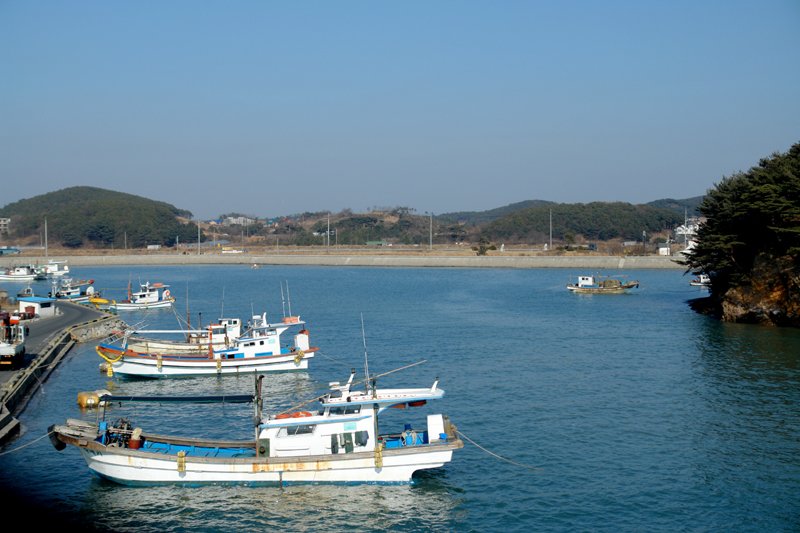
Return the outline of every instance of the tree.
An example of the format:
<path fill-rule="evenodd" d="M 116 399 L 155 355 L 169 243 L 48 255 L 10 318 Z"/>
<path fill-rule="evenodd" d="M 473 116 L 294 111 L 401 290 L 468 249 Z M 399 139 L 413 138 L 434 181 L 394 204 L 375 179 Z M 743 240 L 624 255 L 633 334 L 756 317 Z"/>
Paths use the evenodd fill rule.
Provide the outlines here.
<path fill-rule="evenodd" d="M 683 263 L 696 273 L 710 274 L 715 292 L 720 292 L 742 283 L 749 275 L 757 258 L 763 256 L 775 258 L 788 256 L 797 265 L 800 252 L 800 143 L 796 143 L 786 154 L 774 153 L 746 173 L 740 172 L 724 179 L 706 194 L 697 210 L 708 219 L 698 230 L 699 243 Z"/>

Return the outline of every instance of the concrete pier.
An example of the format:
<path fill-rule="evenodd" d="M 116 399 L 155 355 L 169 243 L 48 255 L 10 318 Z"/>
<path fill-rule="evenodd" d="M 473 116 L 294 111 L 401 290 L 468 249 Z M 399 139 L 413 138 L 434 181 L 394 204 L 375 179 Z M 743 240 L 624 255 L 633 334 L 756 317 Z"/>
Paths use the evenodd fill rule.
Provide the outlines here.
<path fill-rule="evenodd" d="M 296 254 L 221 254 L 217 253 L 199 254 L 149 254 L 70 256 L 50 256 L 46 259 L 21 256 L 5 256 L 0 259 L 0 266 L 36 261 L 45 263 L 49 260 L 68 260 L 69 266 L 128 266 L 213 265 L 236 264 L 247 265 L 320 266 L 446 268 L 565 268 L 587 270 L 614 270 L 663 269 L 686 270 L 684 266 L 677 263 L 679 258 L 668 256 L 606 256 L 592 255 L 580 256 L 554 255 L 540 256 L 500 255 L 478 256 L 439 254 L 435 250 L 429 254 L 420 253 L 412 255 L 390 254 L 357 254 L 351 255 L 318 253 Z"/>

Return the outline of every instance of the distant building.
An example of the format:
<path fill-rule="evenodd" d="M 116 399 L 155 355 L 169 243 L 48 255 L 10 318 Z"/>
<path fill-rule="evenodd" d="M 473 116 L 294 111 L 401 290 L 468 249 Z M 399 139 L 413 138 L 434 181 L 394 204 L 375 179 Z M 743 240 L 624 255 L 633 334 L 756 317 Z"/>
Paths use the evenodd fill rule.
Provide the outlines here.
<path fill-rule="evenodd" d="M 0 218 L 0 233 L 7 232 L 9 231 L 10 219 L 11 218 Z"/>
<path fill-rule="evenodd" d="M 246 217 L 237 217 L 233 218 L 231 217 L 227 217 L 222 220 L 222 225 L 227 226 L 236 225 L 247 226 L 255 224 L 257 220 Z"/>

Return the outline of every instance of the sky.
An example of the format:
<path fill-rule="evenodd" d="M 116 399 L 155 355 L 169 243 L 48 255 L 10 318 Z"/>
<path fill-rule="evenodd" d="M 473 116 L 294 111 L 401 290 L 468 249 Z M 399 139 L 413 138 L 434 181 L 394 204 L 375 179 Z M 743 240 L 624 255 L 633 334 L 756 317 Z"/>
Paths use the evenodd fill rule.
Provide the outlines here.
<path fill-rule="evenodd" d="M 725 177 L 756 165 L 760 159 L 800 143 L 800 0 L 727 1 L 423 1 L 147 1 L 123 2 L 0 0 L 0 206 L 72 186 L 93 186 L 165 201 L 204 220 L 235 212 L 263 218 L 309 212 L 403 206 L 422 214 L 488 210 L 527 199 L 581 204 L 596 201 L 644 203 L 663 198 L 681 199 L 702 195 Z"/>

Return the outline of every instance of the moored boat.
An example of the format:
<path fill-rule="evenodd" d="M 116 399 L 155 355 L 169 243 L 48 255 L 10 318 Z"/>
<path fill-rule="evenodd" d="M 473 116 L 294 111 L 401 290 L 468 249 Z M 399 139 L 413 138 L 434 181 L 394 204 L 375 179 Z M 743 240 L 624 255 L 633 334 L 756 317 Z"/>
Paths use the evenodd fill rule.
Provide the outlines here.
<path fill-rule="evenodd" d="M 112 311 L 158 309 L 171 307 L 175 301 L 175 298 L 171 296 L 168 286 L 161 283 L 155 283 L 151 285 L 149 281 L 140 285 L 140 289 L 136 292 L 131 292 L 130 283 L 128 289 L 128 298 L 124 300 L 115 300 L 104 298 L 90 298 L 89 302 L 93 304 L 98 308 Z"/>
<path fill-rule="evenodd" d="M 217 349 L 206 346 L 206 353 L 169 354 L 152 351 L 136 351 L 127 346 L 124 339 L 121 347 L 100 343 L 95 350 L 108 364 L 111 372 L 127 376 L 151 378 L 186 376 L 237 374 L 250 372 L 287 371 L 304 370 L 308 368 L 308 362 L 319 348 L 309 346 L 309 332 L 303 327 L 294 337 L 294 345 L 281 347 L 280 335 L 292 326 L 304 326 L 305 322 L 296 317 L 287 317 L 281 323 L 265 324 L 251 328 L 247 333 L 234 340 L 232 347 Z"/>
<path fill-rule="evenodd" d="M 53 279 L 53 288 L 48 296 L 61 300 L 70 301 L 76 303 L 83 303 L 87 302 L 91 299 L 99 298 L 101 295 L 100 291 L 96 291 L 92 285 L 95 280 L 74 280 L 70 278 Z"/>
<path fill-rule="evenodd" d="M 36 279 L 42 279 L 41 274 L 30 266 L 26 266 L 8 267 L 0 270 L 0 281 L 32 281 Z"/>
<path fill-rule="evenodd" d="M 187 354 L 203 355 L 209 353 L 209 347 L 213 350 L 229 347 L 242 335 L 242 324 L 239 318 L 220 318 L 217 323 L 195 330 L 135 330 L 123 332 L 123 345 L 131 350 L 148 353 L 159 353 L 163 355 Z M 186 337 L 183 341 L 149 337 L 142 337 L 141 334 L 179 334 Z M 264 314 L 263 324 L 267 324 Z M 260 321 L 263 317 L 253 317 Z"/>
<path fill-rule="evenodd" d="M 626 277 L 624 281 L 621 281 L 609 276 L 578 276 L 578 283 L 574 284 L 567 284 L 567 289 L 572 293 L 603 294 L 619 294 L 630 293 L 630 290 L 639 286 L 639 281 L 628 282 Z"/>
<path fill-rule="evenodd" d="M 182 438 L 145 433 L 121 418 L 116 425 L 68 419 L 65 424 L 50 426 L 50 440 L 59 451 L 70 445 L 77 447 L 93 475 L 126 485 L 173 484 L 182 485 L 221 484 L 346 483 L 410 483 L 415 471 L 441 467 L 452 459 L 452 451 L 464 447 L 455 427 L 443 414 L 428 414 L 425 429 L 414 430 L 408 423 L 402 431 L 380 433 L 386 413 L 394 407 L 416 407 L 444 397 L 444 391 L 438 388 L 438 377 L 431 388 L 377 389 L 374 379 L 356 391 L 352 373 L 345 385 L 332 383 L 330 392 L 318 399 L 320 406 L 318 411 L 298 411 L 262 416 L 261 379 L 257 380 L 256 394 L 249 399 L 255 403 L 255 439 L 246 441 L 205 440 L 193 435 Z M 101 395 L 101 402 L 144 401 L 148 399 Z M 248 401 L 247 397 L 222 397 L 225 402 Z M 171 399 L 152 398 L 161 404 Z"/>
<path fill-rule="evenodd" d="M 47 275 L 50 277 L 60 277 L 70 273 L 69 268 L 66 261 L 58 261 L 50 260 L 47 264 L 42 267 Z"/>
<path fill-rule="evenodd" d="M 711 284 L 710 277 L 706 274 L 699 274 L 697 277 L 690 281 L 690 286 L 696 286 L 710 288 Z"/>

